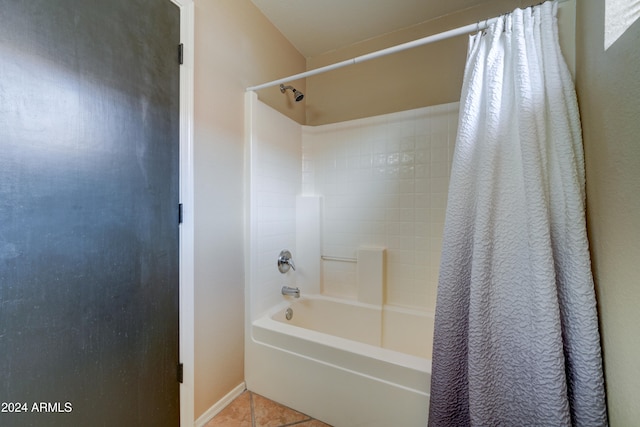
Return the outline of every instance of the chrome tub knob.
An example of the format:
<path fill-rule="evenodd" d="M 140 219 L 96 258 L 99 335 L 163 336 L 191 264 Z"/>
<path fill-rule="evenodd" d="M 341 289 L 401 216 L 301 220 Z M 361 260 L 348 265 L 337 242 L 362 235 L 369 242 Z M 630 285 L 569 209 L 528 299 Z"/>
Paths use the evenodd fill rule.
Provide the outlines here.
<path fill-rule="evenodd" d="M 279 255 L 277 263 L 279 271 L 284 274 L 288 272 L 291 267 L 295 272 L 295 266 L 290 251 L 286 250 L 282 250 Z"/>

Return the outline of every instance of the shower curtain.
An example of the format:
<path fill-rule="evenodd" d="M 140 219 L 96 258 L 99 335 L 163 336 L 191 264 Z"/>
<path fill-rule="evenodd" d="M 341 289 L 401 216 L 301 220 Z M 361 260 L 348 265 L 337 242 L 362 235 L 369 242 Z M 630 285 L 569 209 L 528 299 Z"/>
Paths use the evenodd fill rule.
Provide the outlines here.
<path fill-rule="evenodd" d="M 607 424 L 598 322 L 586 232 L 584 166 L 578 108 L 573 83 L 557 42 L 557 2 L 549 2 L 501 17 L 484 32 L 470 37 L 460 110 L 460 121 L 452 168 L 437 296 L 429 426 L 602 426 Z"/>

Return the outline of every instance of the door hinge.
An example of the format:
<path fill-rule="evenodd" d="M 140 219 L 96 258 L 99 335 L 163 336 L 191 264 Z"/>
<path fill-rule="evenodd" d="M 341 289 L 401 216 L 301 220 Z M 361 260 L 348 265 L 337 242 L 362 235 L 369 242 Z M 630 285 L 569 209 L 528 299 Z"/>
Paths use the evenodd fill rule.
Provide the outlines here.
<path fill-rule="evenodd" d="M 178 61 L 181 66 L 184 62 L 184 44 L 182 43 L 181 42 L 178 46 Z"/>
<path fill-rule="evenodd" d="M 183 205 L 181 202 L 178 206 L 178 223 L 181 224 L 183 223 Z"/>
<path fill-rule="evenodd" d="M 184 377 L 184 367 L 183 363 L 179 363 L 177 366 L 177 379 L 179 383 L 183 383 Z"/>

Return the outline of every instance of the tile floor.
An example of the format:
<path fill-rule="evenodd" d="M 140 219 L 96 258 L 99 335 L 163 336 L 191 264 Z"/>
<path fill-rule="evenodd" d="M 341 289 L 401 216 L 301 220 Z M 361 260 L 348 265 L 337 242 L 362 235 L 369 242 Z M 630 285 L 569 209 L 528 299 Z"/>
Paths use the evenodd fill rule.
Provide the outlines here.
<path fill-rule="evenodd" d="M 279 404 L 255 393 L 247 390 L 240 395 L 210 421 L 204 427 L 287 427 L 291 426 L 300 427 L 331 427 L 331 426 L 287 407 Z"/>

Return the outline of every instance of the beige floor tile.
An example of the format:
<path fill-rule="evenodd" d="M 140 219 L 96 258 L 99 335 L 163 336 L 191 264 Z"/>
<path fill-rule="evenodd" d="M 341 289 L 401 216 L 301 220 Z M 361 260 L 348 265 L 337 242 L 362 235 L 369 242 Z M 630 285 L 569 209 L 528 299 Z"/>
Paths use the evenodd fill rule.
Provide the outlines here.
<path fill-rule="evenodd" d="M 306 420 L 311 420 L 311 418 L 301 413 L 272 401 L 256 394 L 252 394 L 254 409 L 255 427 L 278 427 L 284 425 Z"/>
<path fill-rule="evenodd" d="M 230 404 L 205 425 L 205 427 L 252 427 L 250 392 L 246 391 L 239 396 Z"/>
<path fill-rule="evenodd" d="M 205 427 L 280 427 L 284 426 L 305 427 L 331 427 L 330 425 L 323 423 L 308 416 L 264 397 L 256 394 L 249 391 L 245 391 L 230 404 L 205 425 Z"/>
<path fill-rule="evenodd" d="M 297 424 L 295 424 L 295 427 L 333 427 L 328 424 L 322 422 L 318 420 L 311 420 L 309 421 L 304 422 Z"/>

